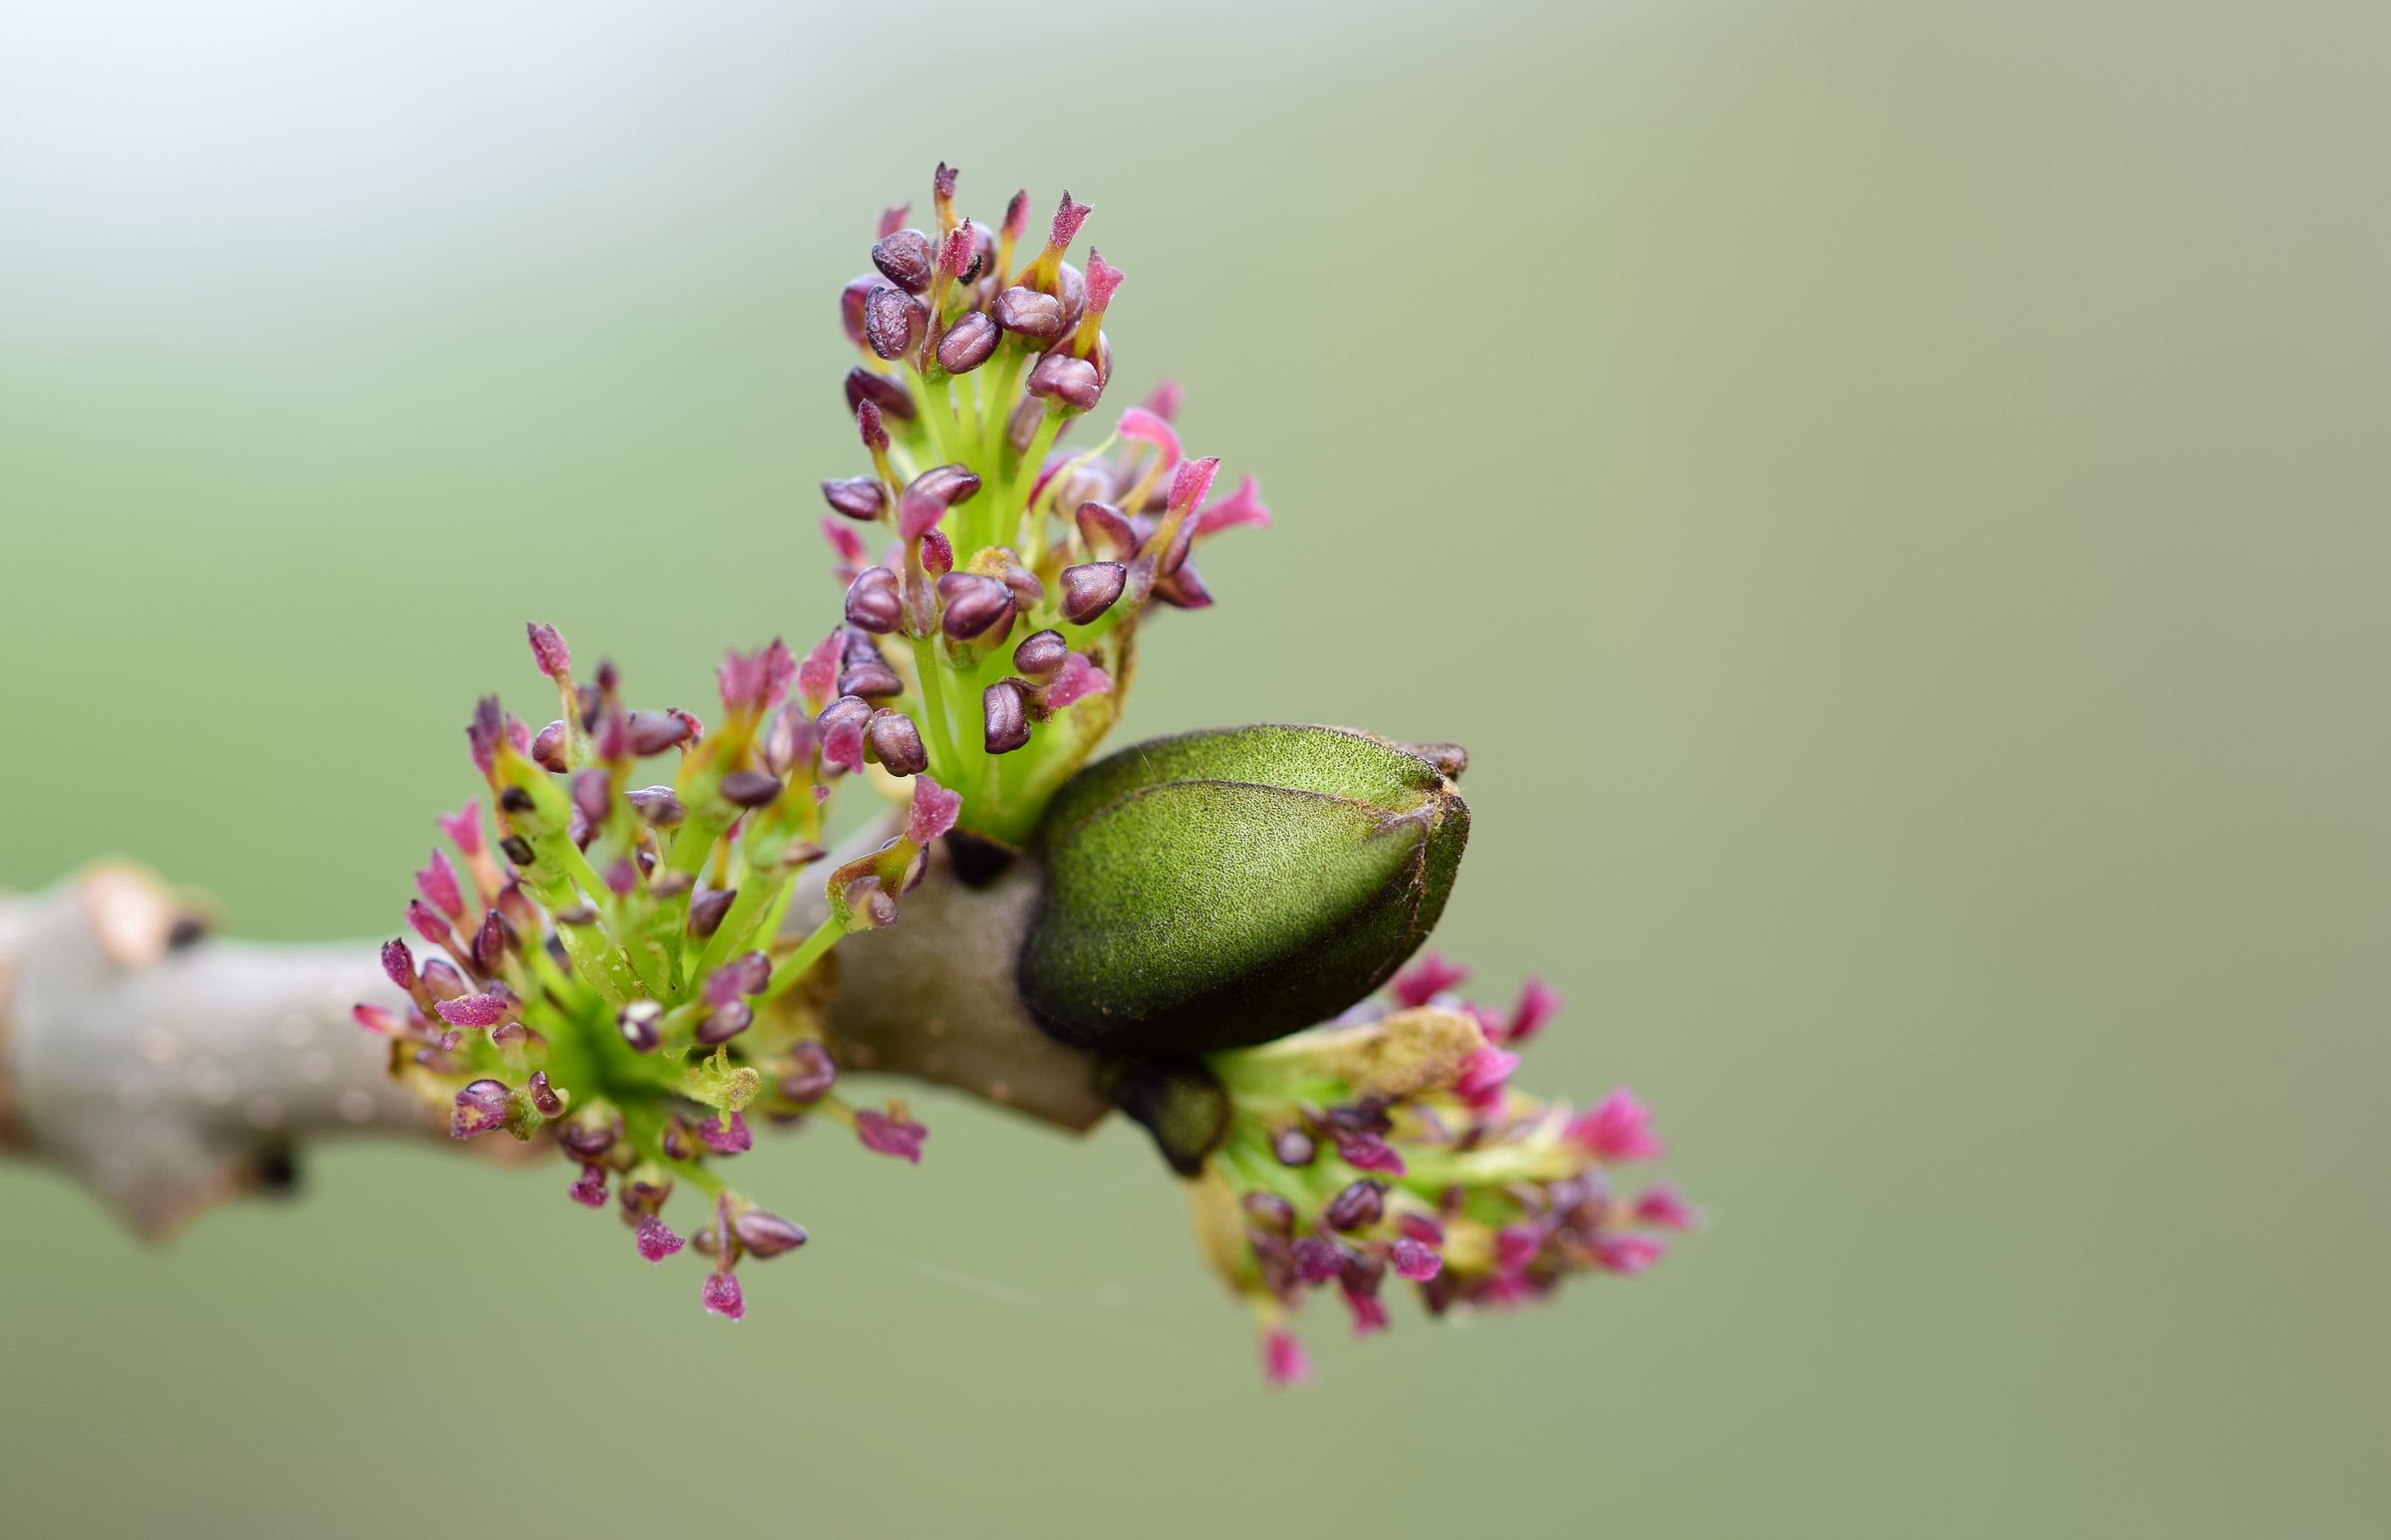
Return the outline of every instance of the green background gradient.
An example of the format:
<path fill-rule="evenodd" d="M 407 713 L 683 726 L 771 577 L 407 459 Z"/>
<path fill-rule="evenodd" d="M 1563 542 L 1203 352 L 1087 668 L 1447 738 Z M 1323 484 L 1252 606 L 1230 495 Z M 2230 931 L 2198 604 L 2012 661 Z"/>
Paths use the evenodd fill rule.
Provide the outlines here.
<path fill-rule="evenodd" d="M 128 6 L 16 1 L 0 19 L 0 884 L 33 888 L 110 849 L 212 891 L 251 937 L 388 933 L 437 811 L 471 789 L 458 728 L 476 692 L 532 689 L 520 622 L 543 617 L 658 695 L 693 695 L 723 644 L 818 634 L 835 614 L 812 482 L 859 468 L 839 410 L 835 290 L 861 267 L 875 212 L 953 159 L 971 210 L 1069 185 L 1129 280 L 1114 311 L 1123 400 L 1165 372 L 1186 382 L 1189 448 L 1259 474 L 1280 524 L 1206 556 L 1217 609 L 1155 626 L 1126 733 L 1277 717 L 1467 742 L 1476 839 L 1440 936 L 1500 995 L 1541 969 L 1571 1000 L 1523 1083 L 1587 1100 L 1623 1080 L 1651 1099 L 1710 1228 L 1643 1280 L 1593 1280 L 1548 1309 L 1346 1344 L 1336 1312 L 1308 1313 L 1322 1384 L 1265 1395 L 1242 1319 L 1200 1269 L 1174 1184 L 1131 1130 L 1078 1142 L 936 1095 L 918 1171 L 821 1135 L 759 1146 L 745 1184 L 813 1227 L 814 1246 L 754 1273 L 743 1327 L 700 1316 L 694 1267 L 643 1268 L 620 1231 L 564 1201 L 562 1168 L 507 1175 L 426 1148 L 324 1151 L 294 1205 L 222 1211 L 154 1253 L 49 1172 L 0 1166 L 0 1531 L 28 1535 L 1074 1534 L 2379 1535 L 2386 1507 L 2385 956 L 2391 953 L 2391 627 L 2385 620 L 2391 25 L 2380 8 L 2127 3 L 1348 6 Z"/>

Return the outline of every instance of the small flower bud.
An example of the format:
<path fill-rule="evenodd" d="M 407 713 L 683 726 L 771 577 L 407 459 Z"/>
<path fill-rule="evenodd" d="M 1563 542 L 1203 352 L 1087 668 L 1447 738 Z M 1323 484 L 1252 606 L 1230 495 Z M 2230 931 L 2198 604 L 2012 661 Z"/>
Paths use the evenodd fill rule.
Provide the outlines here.
<path fill-rule="evenodd" d="M 983 741 L 985 753 L 999 755 L 1014 751 L 1027 743 L 1031 734 L 1023 693 L 1016 682 L 1006 679 L 987 686 L 983 692 Z"/>
<path fill-rule="evenodd" d="M 885 360 L 894 361 L 905 357 L 920 344 L 927 322 L 927 312 L 921 303 L 897 288 L 885 287 L 870 295 L 866 307 L 866 333 L 869 344 L 876 355 Z"/>
<path fill-rule="evenodd" d="M 817 1101 L 835 1086 L 838 1076 L 836 1065 L 826 1048 L 817 1041 L 807 1039 L 799 1042 L 787 1056 L 795 1067 L 780 1079 L 778 1090 L 782 1096 L 797 1104 L 806 1105 Z"/>
<path fill-rule="evenodd" d="M 866 304 L 872 292 L 885 286 L 885 280 L 877 274 L 864 274 L 850 281 L 843 289 L 840 296 L 840 314 L 842 327 L 853 344 L 859 347 L 869 346 L 866 328 Z"/>
<path fill-rule="evenodd" d="M 571 767 L 567 756 L 569 740 L 567 724 L 561 719 L 546 724 L 532 740 L 531 757 L 545 769 L 558 773 L 567 772 Z"/>
<path fill-rule="evenodd" d="M 849 411 L 860 416 L 863 405 L 869 402 L 885 417 L 903 422 L 913 420 L 918 412 L 911 393 L 902 382 L 859 365 L 850 370 L 844 381 L 844 390 Z M 864 340 L 860 335 L 857 339 L 860 345 Z"/>
<path fill-rule="evenodd" d="M 732 1220 L 733 1233 L 748 1252 L 760 1259 L 772 1258 L 803 1246 L 809 1237 L 802 1227 L 776 1215 L 759 1209 L 749 1209 Z"/>
<path fill-rule="evenodd" d="M 759 771 L 741 770 L 725 775 L 720 784 L 721 796 L 734 806 L 750 809 L 766 806 L 778 798 L 783 790 L 783 784 L 778 778 Z"/>
<path fill-rule="evenodd" d="M 652 1000 L 641 999 L 628 1002 L 617 1011 L 617 1027 L 624 1041 L 637 1053 L 655 1052 L 661 1042 L 662 1004 Z"/>
<path fill-rule="evenodd" d="M 670 787 L 657 785 L 628 792 L 627 798 L 636 813 L 651 826 L 661 829 L 674 829 L 684 820 L 686 810 Z"/>
<path fill-rule="evenodd" d="M 1061 351 L 1044 354 L 1030 374 L 1024 387 L 1031 396 L 1058 401 L 1074 411 L 1086 411 L 1097 404 L 1102 395 L 1103 384 L 1096 364 Z"/>
<path fill-rule="evenodd" d="M 906 488 L 906 497 L 919 497 L 946 508 L 970 501 L 981 489 L 981 477 L 964 464 L 952 463 L 933 467 L 917 476 Z"/>
<path fill-rule="evenodd" d="M 506 1126 L 510 1091 L 503 1083 L 492 1079 L 480 1079 L 472 1082 L 455 1094 L 450 1125 L 451 1138 L 460 1140 L 469 1139 L 501 1129 Z"/>
<path fill-rule="evenodd" d="M 937 595 L 942 607 L 941 628 L 946 636 L 957 641 L 970 641 L 1011 620 L 1014 612 L 1013 594 L 1002 582 L 976 574 L 952 572 L 936 580 Z"/>
<path fill-rule="evenodd" d="M 820 485 L 826 501 L 833 510 L 850 519 L 868 522 L 878 520 L 886 506 L 886 492 L 879 480 L 871 476 L 861 476 L 840 480 L 825 480 Z"/>
<path fill-rule="evenodd" d="M 569 673 L 571 660 L 569 648 L 555 627 L 538 623 L 527 623 L 527 637 L 538 667 L 548 678 L 561 680 Z"/>
<path fill-rule="evenodd" d="M 1121 597 L 1126 584 L 1127 568 L 1121 562 L 1101 561 L 1066 567 L 1061 574 L 1063 615 L 1072 624 L 1087 625 L 1102 615 Z"/>
<path fill-rule="evenodd" d="M 1037 632 L 1024 639 L 1016 647 L 1012 655 L 1013 665 L 1022 673 L 1038 679 L 1050 676 L 1062 667 L 1069 654 L 1069 645 L 1059 633 L 1049 629 Z"/>
<path fill-rule="evenodd" d="M 713 1047 L 730 1041 L 745 1031 L 753 1022 L 753 1009 L 743 1002 L 735 1001 L 710 1008 L 695 1027 L 694 1036 L 697 1043 L 706 1047 Z"/>
<path fill-rule="evenodd" d="M 875 566 L 862 572 L 849 587 L 845 602 L 845 620 L 849 625 L 870 633 L 885 635 L 897 632 L 903 617 L 903 603 L 898 576 L 888 568 Z"/>
<path fill-rule="evenodd" d="M 635 710 L 628 715 L 628 734 L 632 752 L 641 758 L 657 755 L 687 742 L 692 736 L 690 720 L 683 713 Z"/>
<path fill-rule="evenodd" d="M 1321 1212 L 1322 1222 L 1332 1229 L 1343 1232 L 1353 1232 L 1375 1225 L 1383 1215 L 1384 1187 L 1379 1183 L 1365 1179 L 1351 1183 L 1336 1195 Z"/>
<path fill-rule="evenodd" d="M 918 775 L 928 767 L 927 753 L 919 731 L 911 718 L 895 710 L 883 709 L 876 712 L 866 727 L 866 740 L 873 754 L 890 774 L 900 777 Z"/>
<path fill-rule="evenodd" d="M 990 357 L 1001 338 L 1001 330 L 990 317 L 977 311 L 960 317 L 940 341 L 935 353 L 939 366 L 951 375 L 965 375 L 978 368 Z"/>
<path fill-rule="evenodd" d="M 1038 342 L 1048 342 L 1060 337 L 1066 324 L 1062 302 L 1054 296 L 1024 287 L 1012 287 L 999 294 L 991 307 L 991 318 L 1003 331 Z"/>
<path fill-rule="evenodd" d="M 692 896 L 688 910 L 688 927 L 692 935 L 702 939 L 712 935 L 736 898 L 737 889 L 701 889 Z"/>
<path fill-rule="evenodd" d="M 876 268 L 894 284 L 910 294 L 921 294 L 929 288 L 931 277 L 932 254 L 930 239 L 920 230 L 906 227 L 883 238 L 871 249 L 871 258 Z"/>
<path fill-rule="evenodd" d="M 1274 1156 L 1284 1165 L 1291 1167 L 1306 1167 L 1317 1157 L 1317 1143 L 1303 1130 L 1290 1127 L 1279 1131 L 1273 1136 L 1272 1147 Z"/>

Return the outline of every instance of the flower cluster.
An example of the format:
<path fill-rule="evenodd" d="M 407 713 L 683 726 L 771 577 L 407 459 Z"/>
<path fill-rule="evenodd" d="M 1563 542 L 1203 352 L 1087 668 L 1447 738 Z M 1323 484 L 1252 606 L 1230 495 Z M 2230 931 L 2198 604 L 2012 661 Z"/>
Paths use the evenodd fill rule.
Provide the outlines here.
<path fill-rule="evenodd" d="M 1672 1187 L 1655 1183 L 1629 1195 L 1614 1188 L 1611 1168 L 1661 1155 L 1646 1107 L 1623 1088 L 1582 1114 L 1511 1089 L 1518 1053 L 1558 1009 L 1558 996 L 1532 980 L 1508 1014 L 1482 1010 L 1453 992 L 1465 975 L 1431 952 L 1393 980 L 1387 995 L 1362 1003 L 1334 1022 L 1261 1046 L 1214 1054 L 1206 1061 L 1230 1096 L 1229 1129 L 1194 1184 L 1198 1235 L 1213 1266 L 1258 1315 L 1264 1372 L 1275 1385 L 1307 1379 L 1310 1365 L 1286 1321 L 1308 1291 L 1334 1285 L 1361 1336 L 1390 1325 L 1382 1293 L 1389 1276 L 1412 1283 L 1433 1315 L 1459 1306 L 1505 1307 L 1543 1298 L 1574 1273 L 1640 1274 L 1663 1255 L 1658 1231 L 1689 1228 L 1694 1215 Z"/>
<path fill-rule="evenodd" d="M 1055 447 L 1074 419 L 1098 406 L 1114 374 L 1104 319 L 1124 275 L 1091 248 L 1084 273 L 1065 257 L 1091 209 L 1065 194 L 1039 249 L 1027 250 L 1028 195 L 1016 192 L 993 231 L 956 212 L 954 171 L 941 164 L 934 175 L 934 232 L 906 226 L 904 205 L 884 214 L 870 272 L 846 285 L 840 307 L 847 334 L 867 358 L 845 380 L 872 473 L 822 483 L 833 516 L 823 521 L 847 587 L 842 688 L 871 700 L 900 703 L 921 725 L 930 773 L 962 796 L 961 827 L 1002 844 L 1020 845 L 1055 788 L 1086 759 L 1120 712 L 1139 618 L 1156 603 L 1194 610 L 1211 602 L 1189 552 L 1214 532 L 1270 521 L 1252 478 L 1212 500 L 1216 458 L 1185 459 L 1175 426 L 1175 385 L 1124 411 L 1104 441 L 1076 456 Z M 860 526 L 878 526 L 890 543 L 875 564 Z"/>
<path fill-rule="evenodd" d="M 800 660 L 780 642 L 726 658 L 718 673 L 721 713 L 710 729 L 687 711 L 631 709 L 611 663 L 578 684 L 567 644 L 552 627 L 528 628 L 534 659 L 558 690 L 560 716 L 535 733 L 491 698 L 480 701 L 466 735 L 495 807 L 495 839 L 486 836 L 479 801 L 439 820 L 464 869 L 437 848 L 416 877 L 404 937 L 386 943 L 382 963 L 404 1003 L 357 1005 L 359 1024 L 390 1039 L 392 1073 L 446 1110 L 458 1140 L 503 1132 L 526 1142 L 545 1129 L 579 1172 L 568 1193 L 592 1209 L 607 1205 L 611 1184 L 641 1256 L 659 1262 L 684 1245 L 661 1212 L 680 1180 L 702 1191 L 709 1209 L 696 1246 L 714 1261 L 701 1295 L 706 1308 L 736 1320 L 745 1310 L 734 1268 L 742 1256 L 771 1257 L 803 1245 L 806 1232 L 731 1190 L 714 1167 L 751 1148 L 748 1119 L 832 1118 L 874 1151 L 918 1161 L 926 1133 L 901 1102 L 859 1108 L 837 1093 L 838 1068 L 821 1031 L 821 960 L 842 933 L 893 922 L 901 895 L 922 876 L 926 848 L 952 825 L 958 799 L 924 774 L 920 737 L 902 715 L 838 691 L 842 639 L 836 632 Z M 821 889 L 825 913 L 794 945 L 780 940 L 809 869 L 824 859 L 823 814 L 834 784 L 873 763 L 888 778 L 912 776 L 910 817 L 881 849 L 831 871 Z M 664 754 L 678 759 L 671 784 L 633 786 L 640 762 Z"/>

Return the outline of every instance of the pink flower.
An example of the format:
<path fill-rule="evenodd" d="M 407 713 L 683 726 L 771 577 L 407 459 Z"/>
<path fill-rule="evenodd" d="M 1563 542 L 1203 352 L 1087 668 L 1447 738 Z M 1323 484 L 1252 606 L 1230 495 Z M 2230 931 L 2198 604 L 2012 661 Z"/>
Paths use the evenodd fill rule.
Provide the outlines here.
<path fill-rule="evenodd" d="M 513 1018 L 518 1004 L 511 995 L 493 992 L 437 1001 L 433 1007 L 442 1020 L 452 1026 L 468 1028 L 488 1028 Z"/>
<path fill-rule="evenodd" d="M 414 875 L 415 886 L 424 899 L 451 919 L 462 919 L 464 912 L 464 903 L 455 871 L 444 854 L 435 849 L 431 852 L 427 866 Z"/>
<path fill-rule="evenodd" d="M 1405 1008 L 1415 1008 L 1427 1004 L 1437 996 L 1456 987 L 1467 978 L 1467 970 L 1453 963 L 1434 950 L 1422 954 L 1418 961 L 1394 977 L 1392 991 L 1398 1003 Z"/>
<path fill-rule="evenodd" d="M 1123 411 L 1118 426 L 1119 433 L 1124 437 L 1155 444 L 1161 452 L 1161 463 L 1166 469 L 1176 466 L 1183 456 L 1180 438 L 1166 417 L 1144 406 L 1132 406 Z"/>
<path fill-rule="evenodd" d="M 1085 275 L 1085 313 L 1100 319 L 1109 306 L 1109 302 L 1125 277 L 1124 273 L 1102 258 L 1100 251 L 1091 247 L 1089 263 Z"/>
<path fill-rule="evenodd" d="M 866 1109 L 857 1111 L 855 1131 L 862 1145 L 876 1153 L 900 1157 L 916 1164 L 920 1162 L 923 1145 L 929 1131 L 909 1117 Z"/>
<path fill-rule="evenodd" d="M 503 1083 L 487 1078 L 470 1083 L 455 1094 L 450 1129 L 451 1138 L 462 1140 L 489 1133 L 505 1126 L 510 1093 Z"/>
<path fill-rule="evenodd" d="M 1472 1051 L 1462 1062 L 1455 1086 L 1456 1094 L 1474 1107 L 1491 1102 L 1498 1103 L 1510 1077 L 1520 1062 L 1518 1056 L 1493 1047 L 1484 1047 Z"/>
<path fill-rule="evenodd" d="M 1347 1288 L 1344 1292 L 1345 1301 L 1353 1315 L 1353 1336 L 1363 1338 L 1388 1329 L 1390 1319 L 1383 1301 L 1375 1294 L 1357 1292 Z"/>
<path fill-rule="evenodd" d="M 811 711 L 818 713 L 837 695 L 837 680 L 840 669 L 843 638 L 840 631 L 835 630 L 806 653 L 799 665 L 797 686 Z M 857 558 L 860 563 L 862 552 L 859 544 Z"/>
<path fill-rule="evenodd" d="M 1695 1222 L 1695 1214 L 1674 1186 L 1662 1182 L 1647 1189 L 1635 1200 L 1632 1211 L 1638 1221 L 1658 1228 L 1690 1230 Z"/>
<path fill-rule="evenodd" d="M 1041 698 L 1048 711 L 1058 711 L 1086 697 L 1110 692 L 1113 683 L 1106 673 L 1084 654 L 1075 652 L 1068 655 L 1054 679 L 1043 687 Z"/>
<path fill-rule="evenodd" d="M 1339 1154 L 1345 1161 L 1358 1169 L 1398 1175 L 1404 1174 L 1406 1167 L 1401 1155 L 1379 1136 L 1371 1133 L 1339 1133 L 1335 1135 Z"/>
<path fill-rule="evenodd" d="M 470 857 L 479 854 L 483 848 L 481 812 L 478 802 L 469 800 L 455 815 L 437 815 L 438 826 L 464 856 Z"/>
<path fill-rule="evenodd" d="M 959 793 L 946 790 L 925 773 L 914 777 L 914 790 L 908 823 L 908 838 L 917 846 L 927 847 L 954 826 L 962 803 Z"/>
<path fill-rule="evenodd" d="M 727 1271 L 709 1273 L 702 1287 L 701 1298 L 704 1309 L 733 1321 L 742 1320 L 744 1313 L 743 1295 L 735 1275 Z"/>
<path fill-rule="evenodd" d="M 1273 1328 L 1264 1334 L 1261 1356 L 1266 1380 L 1271 1386 L 1283 1388 L 1305 1384 L 1310 1380 L 1312 1372 L 1310 1361 L 1299 1343 L 1292 1334 L 1282 1328 Z"/>
<path fill-rule="evenodd" d="M 1504 1040 L 1513 1043 L 1523 1043 L 1534 1037 L 1560 1008 L 1563 1002 L 1562 997 L 1538 978 L 1530 977 L 1523 986 L 1503 1033 Z"/>
<path fill-rule="evenodd" d="M 419 899 L 409 901 L 406 911 L 406 919 L 410 927 L 425 941 L 435 945 L 446 945 L 452 942 L 453 934 L 447 923 L 435 909 Z"/>
<path fill-rule="evenodd" d="M 724 1155 L 744 1153 L 752 1149 L 752 1135 L 740 1112 L 732 1112 L 726 1129 L 718 1119 L 708 1118 L 701 1122 L 698 1130 L 700 1139 L 713 1154 Z"/>
<path fill-rule="evenodd" d="M 1531 1264 L 1543 1247 L 1545 1237 L 1541 1229 L 1532 1224 L 1512 1224 L 1498 1230 L 1493 1241 L 1496 1266 L 1506 1273 L 1515 1273 L 1523 1270 Z"/>
<path fill-rule="evenodd" d="M 638 1221 L 635 1230 L 635 1239 L 640 1255 L 652 1263 L 657 1263 L 680 1250 L 685 1242 L 653 1214 L 643 1214 Z"/>
<path fill-rule="evenodd" d="M 1590 1153 L 1595 1158 L 1606 1161 L 1624 1161 L 1656 1157 L 1664 1154 L 1664 1147 L 1651 1130 L 1651 1111 L 1624 1086 L 1611 1092 L 1597 1107 L 1569 1122 L 1564 1136 Z"/>
<path fill-rule="evenodd" d="M 386 1036 L 398 1036 L 404 1030 L 399 1020 L 389 1010 L 373 1004 L 361 1003 L 353 1006 L 352 1015 L 358 1025 L 369 1031 Z"/>
<path fill-rule="evenodd" d="M 553 679 L 563 679 L 570 670 L 571 660 L 569 648 L 555 627 L 538 623 L 527 623 L 527 638 L 537 665 L 542 673 Z"/>
<path fill-rule="evenodd" d="M 1235 491 L 1225 498 L 1200 511 L 1195 519 L 1195 532 L 1199 538 L 1233 527 L 1267 527 L 1272 521 L 1271 510 L 1258 499 L 1258 480 L 1250 474 L 1242 476 Z"/>
<path fill-rule="evenodd" d="M 1406 1233 L 1391 1245 L 1388 1262 L 1398 1276 L 1411 1281 L 1424 1281 L 1436 1277 L 1443 1268 L 1443 1257 L 1429 1245 Z"/>
<path fill-rule="evenodd" d="M 1632 1276 L 1646 1271 L 1664 1255 L 1665 1247 L 1662 1242 L 1654 1238 L 1629 1232 L 1606 1232 L 1595 1234 L 1590 1244 L 1597 1264 L 1607 1271 Z"/>
<path fill-rule="evenodd" d="M 1183 513 L 1192 512 L 1207 493 L 1218 468 L 1219 461 L 1216 456 L 1182 461 L 1175 473 L 1168 503 L 1171 510 Z"/>
<path fill-rule="evenodd" d="M 836 518 L 825 516 L 820 523 L 821 530 L 837 557 L 847 566 L 859 568 L 866 565 L 867 549 L 861 537 L 850 527 Z"/>
<path fill-rule="evenodd" d="M 603 1208 L 608 1194 L 605 1167 L 592 1163 L 583 1165 L 580 1177 L 568 1188 L 568 1194 L 576 1202 L 593 1209 Z"/>

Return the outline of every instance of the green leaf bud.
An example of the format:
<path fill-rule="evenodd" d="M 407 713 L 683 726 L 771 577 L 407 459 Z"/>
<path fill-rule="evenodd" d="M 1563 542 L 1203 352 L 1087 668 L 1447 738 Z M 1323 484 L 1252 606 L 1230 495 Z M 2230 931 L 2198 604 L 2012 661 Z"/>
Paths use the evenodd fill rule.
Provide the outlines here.
<path fill-rule="evenodd" d="M 1447 900 L 1468 833 L 1468 813 L 1448 776 L 1424 755 L 1373 735 L 1322 726 L 1267 725 L 1192 733 L 1133 746 L 1082 770 L 1053 799 L 1036 839 L 1045 864 L 1045 887 L 1017 971 L 1023 1003 L 1049 1033 L 1070 1045 L 1121 1054 L 1192 1054 L 1266 1042 L 1335 1016 L 1385 982 L 1432 930 Z"/>

